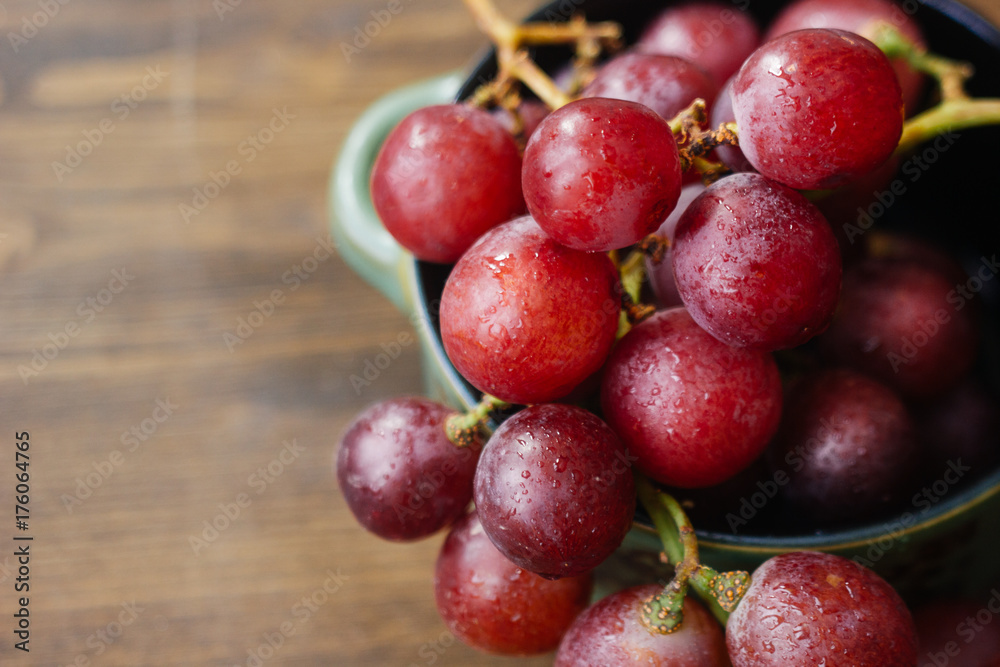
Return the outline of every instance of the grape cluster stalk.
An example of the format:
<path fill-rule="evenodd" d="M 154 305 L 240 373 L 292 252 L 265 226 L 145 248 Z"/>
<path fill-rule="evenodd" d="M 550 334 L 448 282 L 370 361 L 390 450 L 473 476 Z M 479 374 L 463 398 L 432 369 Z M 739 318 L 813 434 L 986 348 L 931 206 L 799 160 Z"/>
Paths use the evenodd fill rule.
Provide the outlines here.
<path fill-rule="evenodd" d="M 555 665 L 881 665 L 915 666 L 921 641 L 912 614 L 898 592 L 873 570 L 841 556 L 805 551 L 772 557 L 754 571 L 719 571 L 702 562 L 690 511 L 733 499 L 764 474 L 781 481 L 776 512 L 795 512 L 805 530 L 845 527 L 859 515 L 892 512 L 924 473 L 950 454 L 985 462 L 996 461 L 995 398 L 974 373 L 983 344 L 978 303 L 939 315 L 964 273 L 953 257 L 923 240 L 892 232 L 870 232 L 858 252 L 838 233 L 840 211 L 862 206 L 912 149 L 947 130 L 1000 124 L 1000 101 L 966 95 L 971 66 L 928 52 L 918 23 L 889 0 L 792 0 L 767 27 L 715 0 L 696 0 L 662 9 L 630 46 L 614 21 L 511 22 L 488 0 L 463 0 L 495 48 L 498 74 L 464 101 L 418 109 L 390 132 L 372 168 L 371 189 L 376 211 L 393 237 L 420 261 L 450 265 L 440 304 L 440 340 L 455 370 L 484 397 L 466 413 L 419 396 L 386 400 L 361 413 L 341 438 L 334 465 L 347 504 L 363 527 L 388 540 L 415 540 L 448 530 L 435 570 L 435 599 L 443 620 L 461 641 L 484 651 L 515 657 L 555 651 Z M 671 570 L 670 580 L 625 588 L 591 603 L 595 570 L 622 545 L 639 509 L 649 516 Z M 572 51 L 571 63 L 556 73 L 535 64 L 531 49 L 558 45 Z M 715 49 L 698 49 L 696 35 L 715 16 L 725 39 Z M 934 105 L 916 108 L 928 80 L 937 87 Z"/>

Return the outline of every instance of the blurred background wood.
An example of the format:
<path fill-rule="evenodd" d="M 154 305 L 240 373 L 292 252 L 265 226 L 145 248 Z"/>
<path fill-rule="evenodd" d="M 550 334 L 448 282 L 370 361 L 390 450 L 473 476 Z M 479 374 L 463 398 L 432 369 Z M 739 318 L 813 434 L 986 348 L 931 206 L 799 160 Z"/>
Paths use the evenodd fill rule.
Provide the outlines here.
<path fill-rule="evenodd" d="M 337 435 L 362 407 L 380 398 L 422 391 L 417 346 L 405 347 L 389 369 L 359 394 L 348 379 L 411 325 L 390 304 L 327 251 L 326 189 L 331 163 L 353 120 L 378 97 L 404 84 L 471 64 L 486 44 L 458 0 L 402 0 L 402 9 L 349 58 L 343 49 L 386 3 L 382 0 L 211 0 L 3 0 L 0 6 L 0 305 L 0 526 L 0 664 L 33 665 L 545 665 L 552 659 L 514 660 L 481 655 L 455 643 L 434 612 L 431 580 L 440 537 L 412 545 L 387 544 L 359 530 L 338 494 L 330 463 Z M 30 432 L 31 513 L 30 654 L 14 651 L 14 432 Z M 535 2 L 502 0 L 504 12 L 523 17 Z M 998 21 L 1000 8 L 994 0 L 969 2 Z M 235 341 L 241 320 L 258 323 Z"/>

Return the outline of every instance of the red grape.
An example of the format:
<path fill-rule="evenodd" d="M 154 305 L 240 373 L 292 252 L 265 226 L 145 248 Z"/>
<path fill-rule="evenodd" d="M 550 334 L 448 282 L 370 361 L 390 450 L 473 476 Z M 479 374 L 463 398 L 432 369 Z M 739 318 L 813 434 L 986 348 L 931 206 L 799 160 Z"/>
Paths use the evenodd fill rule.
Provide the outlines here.
<path fill-rule="evenodd" d="M 619 434 L 637 461 L 636 466 L 653 479 L 672 486 L 687 488 L 719 484 L 742 470 L 761 454 L 779 424 L 782 400 L 780 377 L 773 359 L 768 352 L 730 347 L 714 338 L 697 325 L 685 309 L 680 307 L 658 312 L 631 329 L 618 344 L 607 363 L 602 383 L 601 402 L 606 421 Z"/>
<path fill-rule="evenodd" d="M 903 104 L 898 80 L 886 56 L 867 39 L 843 30 L 806 29 L 784 34 L 762 45 L 745 62 L 733 82 L 732 97 L 741 150 L 752 165 L 761 173 L 797 189 L 825 189 L 842 185 L 871 171 L 890 158 L 902 134 Z"/>
<path fill-rule="evenodd" d="M 767 453 L 773 470 L 785 470 L 789 481 L 781 487 L 782 494 L 803 514 L 827 523 L 884 512 L 910 488 L 916 455 L 913 427 L 906 407 L 892 390 L 878 382 L 856 372 L 843 369 L 828 369 L 803 376 L 791 386 L 785 404 L 785 414 L 773 447 Z"/>
<path fill-rule="evenodd" d="M 927 47 L 921 29 L 911 14 L 891 0 L 796 0 L 785 7 L 770 25 L 764 39 L 766 41 L 795 30 L 810 28 L 840 29 L 859 34 L 869 39 L 874 37 L 874 28 L 880 21 L 889 23 L 920 48 Z M 922 91 L 925 76 L 907 64 L 903 58 L 891 60 L 901 86 L 903 98 L 907 109 L 915 108 Z"/>
<path fill-rule="evenodd" d="M 608 256 L 570 249 L 551 240 L 528 215 L 491 229 L 467 251 L 451 271 L 443 290 L 440 313 L 442 339 L 447 355 L 461 375 L 477 388 L 508 402 L 526 404 L 546 402 L 562 398 L 602 366 L 614 341 L 620 309 L 619 279 Z"/>
<path fill-rule="evenodd" d="M 745 12 L 737 10 L 732 3 L 703 1 L 688 2 L 662 10 L 645 28 L 637 43 L 636 49 L 644 52 L 678 56 L 694 62 L 705 69 L 719 85 L 735 73 L 760 42 L 759 28 L 753 18 Z"/>
<path fill-rule="evenodd" d="M 971 599 L 955 598 L 930 601 L 915 609 L 913 615 L 920 641 L 921 667 L 1000 667 L 1000 623 L 995 623 L 999 600 L 997 590 L 993 588 L 991 598 L 977 601 Z"/>
<path fill-rule="evenodd" d="M 521 160 L 517 145 L 510 133 L 488 112 L 462 104 L 445 104 L 418 109 L 407 116 L 389 133 L 374 163 L 371 178 L 371 197 L 376 210 L 385 227 L 396 240 L 419 259 L 432 262 L 453 263 L 486 230 L 524 212 L 524 204 L 520 189 Z"/>
<path fill-rule="evenodd" d="M 817 339 L 820 348 L 833 363 L 849 366 L 872 375 L 908 398 L 926 399 L 942 395 L 954 387 L 970 369 L 975 359 L 979 335 L 975 304 L 964 298 L 949 273 L 934 265 L 914 259 L 871 258 L 852 267 L 845 273 L 841 301 L 837 314 L 828 331 Z"/>
<path fill-rule="evenodd" d="M 689 596 L 684 601 L 682 626 L 675 632 L 665 635 L 651 633 L 639 620 L 645 600 L 661 591 L 663 587 L 657 584 L 646 584 L 633 587 L 611 594 L 592 605 L 579 616 L 564 636 L 555 659 L 555 667 L 631 667 L 635 665 L 648 665 L 652 667 L 729 667 L 724 634 L 721 626 L 702 605 Z"/>
<path fill-rule="evenodd" d="M 464 643 L 490 653 L 521 656 L 547 652 L 554 649 L 575 618 L 588 604 L 592 587 L 592 578 L 589 574 L 555 580 L 546 579 L 516 566 L 500 553 L 487 537 L 475 511 L 456 523 L 444 543 L 437 559 L 434 585 L 437 608 L 447 627 Z"/>
<path fill-rule="evenodd" d="M 655 229 L 677 203 L 682 180 L 677 144 L 666 120 L 644 105 L 628 101 L 603 98 L 582 98 L 555 110 L 541 122 L 525 148 L 522 175 L 522 186 L 528 209 L 543 230 L 559 243 L 578 250 L 607 251 L 632 245 Z"/>
<path fill-rule="evenodd" d="M 443 405 L 422 397 L 400 397 L 376 403 L 359 414 L 349 426 L 342 438 L 336 457 L 336 471 L 340 489 L 352 513 L 365 528 L 385 539 L 404 541 L 418 539 L 434 533 L 463 514 L 472 497 L 472 483 L 479 455 L 479 448 L 460 448 L 451 443 L 445 435 L 444 422 L 454 411 Z"/>
<path fill-rule="evenodd" d="M 474 496 L 483 528 L 500 551 L 518 565 L 546 577 L 570 576 L 590 571 L 606 559 L 621 543 L 632 524 L 636 500 L 630 457 L 613 431 L 597 416 L 579 407 L 560 404 L 530 406 L 507 419 L 491 436 L 478 466 L 474 484 Z"/>
<path fill-rule="evenodd" d="M 787 667 L 791 665 L 826 665 L 830 667 L 912 667 L 917 664 L 917 636 L 910 612 L 894 589 L 873 571 L 851 560 L 836 555 L 813 552 L 794 552 L 769 558 L 753 573 L 750 586 L 727 623 L 726 636 L 730 657 L 735 667 Z"/>
<path fill-rule="evenodd" d="M 710 109 L 717 92 L 717 85 L 704 70 L 692 62 L 676 56 L 634 52 L 626 52 L 615 57 L 600 67 L 594 78 L 582 91 L 582 97 L 597 97 L 632 101 L 648 107 L 667 120 L 671 120 L 698 98 L 703 99 Z"/>
<path fill-rule="evenodd" d="M 688 206 L 674 230 L 673 265 L 678 291 L 692 317 L 713 336 L 730 345 L 772 350 L 796 347 L 827 328 L 837 304 L 842 270 L 839 247 L 830 227 L 817 208 L 796 191 L 754 173 L 738 173 L 718 180 Z"/>

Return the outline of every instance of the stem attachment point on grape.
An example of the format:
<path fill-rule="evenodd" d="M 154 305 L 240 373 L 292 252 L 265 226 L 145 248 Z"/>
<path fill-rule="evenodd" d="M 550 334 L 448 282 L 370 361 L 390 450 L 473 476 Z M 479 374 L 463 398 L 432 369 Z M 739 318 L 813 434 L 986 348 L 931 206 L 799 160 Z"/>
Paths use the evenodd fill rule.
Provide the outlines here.
<path fill-rule="evenodd" d="M 510 404 L 485 393 L 482 400 L 467 413 L 455 413 L 446 420 L 444 426 L 447 438 L 458 447 L 483 446 L 492 434 L 489 426 L 490 412 L 507 408 Z"/>

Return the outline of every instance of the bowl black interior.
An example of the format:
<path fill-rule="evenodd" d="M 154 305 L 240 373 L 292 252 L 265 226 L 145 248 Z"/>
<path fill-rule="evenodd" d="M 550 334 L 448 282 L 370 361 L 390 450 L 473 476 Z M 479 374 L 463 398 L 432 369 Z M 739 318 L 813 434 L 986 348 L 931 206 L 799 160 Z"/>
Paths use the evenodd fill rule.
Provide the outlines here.
<path fill-rule="evenodd" d="M 1000 182 L 1000 126 L 960 130 L 944 150 L 917 150 L 917 159 L 899 173 L 906 190 L 878 218 L 875 229 L 904 232 L 928 239 L 958 257 L 970 274 L 1000 253 L 1000 230 L 992 197 Z M 965 6 L 950 0 L 930 0 L 919 3 L 915 16 L 924 31 L 930 51 L 975 64 L 976 71 L 966 90 L 976 97 L 1000 97 L 1000 31 Z M 656 12 L 671 3 L 652 3 L 639 0 L 556 0 L 527 17 L 531 20 L 566 20 L 574 12 L 581 12 L 590 20 L 616 20 L 624 26 L 627 42 L 633 41 L 641 27 Z M 432 323 L 435 332 L 431 353 L 446 372 L 448 382 L 459 389 L 466 404 L 478 402 L 481 393 L 469 384 L 452 368 L 441 345 L 437 314 L 440 297 L 451 266 L 416 261 L 420 315 Z M 1000 317 L 1000 279 L 984 282 L 980 296 L 985 306 L 983 345 L 977 368 L 994 395 L 1000 387 L 1000 351 L 997 346 Z M 787 522 L 754 522 L 737 537 L 723 526 L 695 521 L 700 536 L 723 543 L 778 539 L 789 536 Z M 981 474 L 932 509 L 934 513 L 946 513 L 1000 485 L 1000 469 Z M 457 97 L 462 100 L 497 73 L 492 51 L 473 69 Z M 749 11 L 762 27 L 787 3 L 771 0 L 733 1 L 733 9 Z M 570 51 L 554 46 L 534 53 L 538 62 L 550 72 L 569 61 Z M 860 524 L 836 529 L 840 534 L 865 528 Z M 884 518 L 864 517 L 870 526 L 884 523 Z M 649 522 L 640 510 L 636 520 Z M 823 530 L 808 533 L 823 536 Z"/>

